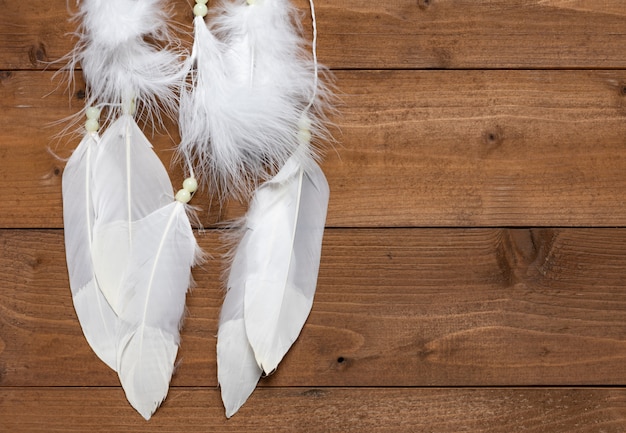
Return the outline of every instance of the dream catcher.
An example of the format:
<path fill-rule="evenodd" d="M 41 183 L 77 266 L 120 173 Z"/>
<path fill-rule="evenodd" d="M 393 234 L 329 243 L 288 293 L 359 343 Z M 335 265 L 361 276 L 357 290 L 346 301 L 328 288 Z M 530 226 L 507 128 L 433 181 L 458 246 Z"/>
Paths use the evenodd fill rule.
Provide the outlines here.
<path fill-rule="evenodd" d="M 166 396 L 177 353 L 186 294 L 191 280 L 191 267 L 202 259 L 188 218 L 192 211 L 187 204 L 201 182 L 222 200 L 233 198 L 249 200 L 249 211 L 235 226 L 224 301 L 220 317 L 217 344 L 218 377 L 227 418 L 233 415 L 251 394 L 261 376 L 274 371 L 299 334 L 311 309 L 316 285 L 329 192 L 327 181 L 318 165 L 312 138 L 328 138 L 325 114 L 329 109 L 330 92 L 321 79 L 315 51 L 317 33 L 313 3 L 313 49 L 309 52 L 299 24 L 297 10 L 286 0 L 227 0 L 208 11 L 206 0 L 198 0 L 194 8 L 194 43 L 190 54 L 186 57 L 168 31 L 164 1 L 154 0 L 81 0 L 77 17 L 81 21 L 78 43 L 72 54 L 71 69 L 80 63 L 88 87 L 84 137 L 68 161 L 63 177 L 63 199 L 67 261 L 74 304 L 85 337 L 96 354 L 118 374 L 130 404 L 148 420 Z M 189 176 L 175 196 L 167 172 L 134 119 L 140 118 L 159 125 L 162 116 L 178 114 L 181 141 L 178 150 Z"/>

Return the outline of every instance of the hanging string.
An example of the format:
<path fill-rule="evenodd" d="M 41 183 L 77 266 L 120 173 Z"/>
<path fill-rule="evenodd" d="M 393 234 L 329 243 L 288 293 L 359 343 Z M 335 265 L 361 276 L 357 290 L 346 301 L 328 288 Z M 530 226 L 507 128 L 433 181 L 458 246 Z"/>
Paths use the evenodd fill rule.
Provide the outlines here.
<path fill-rule="evenodd" d="M 312 48 L 311 48 L 314 66 L 314 73 L 313 92 L 310 100 L 304 111 L 308 112 L 315 102 L 317 95 L 317 90 L 319 79 L 318 75 L 319 73 L 319 69 L 317 55 L 317 39 L 318 35 L 315 9 L 314 0 L 309 0 L 311 16 L 312 20 Z"/>

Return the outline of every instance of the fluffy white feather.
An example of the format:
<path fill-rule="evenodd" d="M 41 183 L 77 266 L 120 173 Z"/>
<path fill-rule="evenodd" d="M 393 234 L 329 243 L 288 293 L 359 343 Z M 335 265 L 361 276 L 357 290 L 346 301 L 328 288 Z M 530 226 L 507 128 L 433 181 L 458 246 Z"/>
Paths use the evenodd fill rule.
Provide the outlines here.
<path fill-rule="evenodd" d="M 91 250 L 94 215 L 91 193 L 93 164 L 97 149 L 98 134 L 86 134 L 68 161 L 63 173 L 62 183 L 66 257 L 70 283 L 74 306 L 85 337 L 97 356 L 111 368 L 116 370 L 116 345 L 117 317 L 101 292 L 95 275 L 91 257 Z"/>
<path fill-rule="evenodd" d="M 223 64 L 222 54 L 224 50 L 221 42 L 217 40 L 207 27 L 202 17 L 196 16 L 194 20 L 194 42 L 191 55 L 188 61 L 190 80 L 181 88 L 179 110 L 179 128 L 181 139 L 178 148 L 179 154 L 187 161 L 194 161 L 198 167 L 195 171 L 203 180 L 215 185 L 221 183 L 215 168 L 217 161 L 213 156 L 210 147 L 211 134 L 214 126 L 219 120 L 221 107 L 219 102 L 228 99 L 229 85 L 229 78 Z M 233 167 L 234 172 L 238 173 L 240 169 Z"/>
<path fill-rule="evenodd" d="M 118 354 L 118 373 L 129 402 L 145 419 L 149 419 L 167 395 L 179 343 L 179 330 L 183 317 L 186 293 L 191 279 L 190 271 L 200 254 L 183 203 L 173 202 L 140 220 L 133 222 L 134 226 L 129 271 L 123 281 Z"/>
<path fill-rule="evenodd" d="M 81 0 L 79 10 L 76 19 L 80 19 L 89 39 L 97 42 L 103 46 L 114 47 L 132 40 L 146 36 L 152 36 L 162 39 L 168 34 L 167 17 L 164 0 Z"/>
<path fill-rule="evenodd" d="M 111 120 L 121 113 L 134 111 L 128 106 L 133 101 L 139 101 L 138 111 L 148 118 L 156 117 L 158 122 L 162 111 L 171 116 L 176 110 L 177 101 L 176 93 L 183 75 L 180 49 L 173 44 L 168 33 L 164 0 L 82 0 L 76 18 L 81 24 L 77 33 L 79 39 L 70 56 L 68 68 L 71 73 L 80 63 L 87 86 L 87 106 L 105 103 L 109 109 L 107 120 Z M 163 47 L 152 42 L 147 42 L 146 38 L 162 41 Z"/>
<path fill-rule="evenodd" d="M 298 144 L 294 137 L 301 114 L 313 98 L 316 105 L 311 110 L 316 111 L 319 104 L 325 104 L 326 88 L 315 80 L 316 69 L 310 55 L 304 48 L 306 44 L 296 23 L 296 10 L 287 0 L 258 0 L 251 6 L 244 0 L 227 1 L 216 7 L 216 15 L 209 24 L 211 31 L 205 29 L 201 18 L 196 18 L 196 34 L 192 58 L 195 64 L 195 70 L 190 89 L 182 94 L 180 111 L 182 138 L 180 150 L 187 158 L 198 162 L 199 170 L 226 195 L 249 196 L 248 188 L 260 179 L 268 179 L 268 173 L 275 173 L 295 150 Z M 314 128 L 320 125 L 316 120 Z"/>
<path fill-rule="evenodd" d="M 92 185 L 95 216 L 93 231 L 92 255 L 95 273 L 102 292 L 115 312 L 119 315 L 121 310 L 121 292 L 122 283 L 132 252 L 131 245 L 133 238 L 134 222 L 146 217 L 157 210 L 172 203 L 174 199 L 170 180 L 162 163 L 153 151 L 152 146 L 130 115 L 123 115 L 114 122 L 102 136 L 97 157 L 94 164 Z"/>
<path fill-rule="evenodd" d="M 325 177 L 317 164 L 299 152 L 290 158 L 274 178 L 259 187 L 255 193 L 244 221 L 244 234 L 235 251 L 227 282 L 228 290 L 222 310 L 218 335 L 218 376 L 227 416 L 232 416 L 247 399 L 263 371 L 270 373 L 274 370 L 298 336 L 310 312 L 316 287 L 329 192 Z"/>

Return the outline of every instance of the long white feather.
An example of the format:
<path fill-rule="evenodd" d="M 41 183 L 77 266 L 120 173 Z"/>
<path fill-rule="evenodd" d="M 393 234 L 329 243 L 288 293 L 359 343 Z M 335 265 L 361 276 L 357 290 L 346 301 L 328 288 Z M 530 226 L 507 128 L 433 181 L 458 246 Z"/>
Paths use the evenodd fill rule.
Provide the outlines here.
<path fill-rule="evenodd" d="M 171 183 L 163 165 L 154 152 L 150 143 L 130 115 L 123 115 L 114 122 L 102 136 L 93 172 L 93 198 L 95 213 L 92 254 L 95 272 L 101 289 L 112 308 L 119 316 L 122 306 L 121 286 L 132 252 L 131 245 L 135 228 L 132 224 L 174 201 Z"/>
<path fill-rule="evenodd" d="M 186 294 L 191 278 L 190 270 L 199 257 L 199 251 L 183 204 L 176 201 L 133 223 L 134 227 L 129 271 L 123 282 L 118 354 L 118 370 L 120 379 L 130 403 L 145 419 L 149 419 L 167 394 L 179 343 L 179 333 L 184 311 Z"/>
<path fill-rule="evenodd" d="M 95 275 L 91 255 L 92 238 L 94 219 L 94 212 L 91 194 L 93 165 L 99 139 L 97 133 L 87 133 L 74 151 L 67 163 L 63 173 L 62 183 L 66 257 L 70 283 L 74 306 L 85 337 L 97 356 L 111 368 L 116 370 L 116 345 L 117 317 L 101 292 Z"/>
<path fill-rule="evenodd" d="M 130 115 L 123 115 L 111 125 L 102 137 L 94 171 L 94 196 L 95 220 L 93 234 L 92 255 L 96 274 L 102 291 L 120 320 L 117 336 L 117 371 L 129 402 L 147 420 L 167 395 L 179 342 L 179 327 L 183 316 L 186 292 L 190 283 L 190 271 L 199 251 L 183 204 L 174 200 L 171 185 L 164 167 L 152 149 L 151 145 Z"/>
<path fill-rule="evenodd" d="M 304 48 L 306 44 L 296 23 L 297 10 L 287 0 L 258 0 L 251 6 L 244 0 L 224 1 L 214 9 L 216 15 L 209 23 L 210 31 L 205 28 L 201 18 L 196 18 L 196 34 L 192 56 L 196 69 L 191 88 L 181 98 L 180 118 L 183 138 L 180 150 L 187 158 L 198 162 L 199 171 L 227 195 L 249 197 L 248 188 L 260 179 L 267 179 L 281 167 L 298 146 L 294 136 L 300 117 L 317 90 L 316 103 L 322 103 L 326 88 L 314 79 L 316 70 L 310 56 Z"/>
<path fill-rule="evenodd" d="M 316 286 L 329 193 L 328 185 L 323 173 L 314 161 L 301 162 L 297 155 L 290 159 L 276 176 L 256 191 L 246 218 L 247 231 L 238 249 L 245 258 L 245 275 L 244 316 L 247 334 L 259 366 L 267 373 L 273 372 L 300 332 L 311 309 Z"/>
<path fill-rule="evenodd" d="M 310 312 L 316 287 L 329 192 L 327 181 L 317 163 L 299 152 L 290 158 L 274 178 L 260 186 L 254 195 L 244 221 L 244 235 L 235 250 L 227 284 L 228 289 L 222 309 L 217 345 L 218 375 L 227 417 L 232 416 L 249 397 L 263 371 L 269 373 L 274 371 L 281 360 L 298 336 Z"/>

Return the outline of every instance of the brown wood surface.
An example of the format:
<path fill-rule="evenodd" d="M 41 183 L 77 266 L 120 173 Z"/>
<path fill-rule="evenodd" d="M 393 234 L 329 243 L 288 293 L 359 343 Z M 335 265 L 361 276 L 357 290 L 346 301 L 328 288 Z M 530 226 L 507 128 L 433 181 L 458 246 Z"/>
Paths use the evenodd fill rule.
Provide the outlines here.
<path fill-rule="evenodd" d="M 355 0 L 316 0 L 319 28 L 319 52 L 321 61 L 334 69 L 486 68 L 626 68 L 626 58 L 623 54 L 626 12 L 622 0 L 393 0 L 383 2 Z M 57 61 L 71 50 L 73 41 L 69 34 L 74 31 L 74 24 L 68 21 L 68 9 L 75 10 L 74 2 L 35 0 L 29 2 L 4 0 L 0 26 L 7 31 L 0 32 L 0 69 L 28 69 L 48 67 L 57 68 L 65 62 L 49 64 Z M 172 0 L 175 19 L 183 30 L 190 31 L 191 9 L 187 0 Z M 296 4 L 307 14 L 308 0 L 296 0 Z"/>
<path fill-rule="evenodd" d="M 336 229 L 327 231 L 314 309 L 300 338 L 277 373 L 261 383 L 266 386 L 400 386 L 609 385 L 626 383 L 626 280 L 626 229 L 467 229 L 444 229 L 352 230 Z M 0 231 L 0 268 L 15 270 L 0 277 L 3 292 L 0 296 L 0 386 L 116 386 L 118 377 L 94 356 L 83 337 L 73 310 L 67 280 L 61 231 Z M 188 314 L 182 336 L 181 360 L 173 386 L 216 386 L 215 338 L 222 295 L 219 278 L 221 267 L 219 238 L 209 231 L 199 237 L 202 246 L 215 258 L 195 273 L 198 287 L 188 296 Z"/>
<path fill-rule="evenodd" d="M 327 151 L 324 166 L 332 189 L 328 225 L 336 227 L 410 226 L 626 226 L 626 171 L 624 167 L 626 159 L 626 71 L 361 71 L 337 73 L 337 83 L 343 94 L 342 115 L 336 119 L 340 132 L 336 133 L 339 143 Z M 0 82 L 0 142 L 4 143 L 0 152 L 4 193 L 0 206 L 0 227 L 62 227 L 60 183 L 64 161 L 78 142 L 75 137 L 51 138 L 62 129 L 51 124 L 78 111 L 81 101 L 74 96 L 83 89 L 79 84 L 72 100 L 50 73 L 6 72 Z M 203 194 L 193 201 L 203 209 L 202 218 L 205 225 L 242 214 L 239 204 L 209 207 L 209 194 Z M 172 138 L 158 131 L 153 139 L 166 166 L 171 166 L 177 131 L 171 126 Z M 173 184 L 181 183 L 180 167 L 174 165 Z"/>
<path fill-rule="evenodd" d="M 78 141 L 52 138 L 63 127 L 53 123 L 82 109 L 84 93 L 80 72 L 71 92 L 54 76 L 72 43 L 68 9 L 76 8 L 74 1 L 0 1 L 0 225 L 0 432 L 193 432 L 198 431 L 359 432 L 565 432 L 626 432 L 626 14 L 626 0 L 317 0 L 320 60 L 334 70 L 342 102 L 335 132 L 338 143 L 326 152 L 323 167 L 332 189 L 318 288 L 313 309 L 301 336 L 273 376 L 265 378 L 235 418 L 226 421 L 216 385 L 215 338 L 222 291 L 219 281 L 224 248 L 215 229 L 197 234 L 201 244 L 214 258 L 193 272 L 199 286 L 190 293 L 179 364 L 168 398 L 150 422 L 145 422 L 128 404 L 115 374 L 94 356 L 83 337 L 72 306 L 64 259 L 60 184 L 65 160 Z M 242 214 L 246 204 L 215 205 L 203 190 L 193 201 L 202 208 L 201 221 L 206 227 Z M 179 167 L 170 164 L 178 133 L 172 122 L 150 138 L 177 186 L 183 178 Z M 174 18 L 186 31 L 191 20 L 191 0 L 171 0 Z M 307 15 L 308 0 L 293 1 Z"/>
<path fill-rule="evenodd" d="M 218 390 L 203 388 L 173 388 L 156 416 L 148 422 L 138 417 L 124 401 L 123 390 L 115 388 L 0 388 L 0 427 L 3 431 L 54 432 L 249 432 L 264 431 L 285 432 L 325 433 L 329 432 L 362 433 L 432 432 L 443 433 L 471 432 L 477 433 L 622 433 L 626 417 L 626 389 L 437 389 L 407 388 L 299 388 L 259 389 L 237 415 L 228 421 L 222 416 Z"/>

